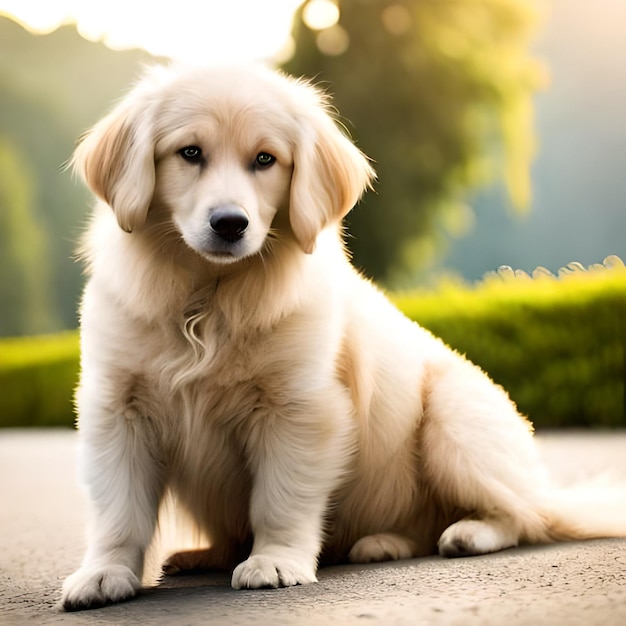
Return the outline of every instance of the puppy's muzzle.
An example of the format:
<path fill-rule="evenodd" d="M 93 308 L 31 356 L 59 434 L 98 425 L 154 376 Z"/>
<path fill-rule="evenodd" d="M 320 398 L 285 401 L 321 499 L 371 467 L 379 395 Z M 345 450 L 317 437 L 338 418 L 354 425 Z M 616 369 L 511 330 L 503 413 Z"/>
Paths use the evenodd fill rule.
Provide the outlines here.
<path fill-rule="evenodd" d="M 216 234 L 223 240 L 229 243 L 233 243 L 242 239 L 248 227 L 249 223 L 247 214 L 239 207 L 235 205 L 225 205 L 214 209 L 210 215 L 209 222 L 212 231 Z"/>

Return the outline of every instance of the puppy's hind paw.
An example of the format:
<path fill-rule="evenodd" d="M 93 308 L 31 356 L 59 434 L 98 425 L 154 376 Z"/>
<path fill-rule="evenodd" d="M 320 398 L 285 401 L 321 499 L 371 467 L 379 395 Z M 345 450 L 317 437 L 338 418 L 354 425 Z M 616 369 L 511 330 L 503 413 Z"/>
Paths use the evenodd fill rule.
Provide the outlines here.
<path fill-rule="evenodd" d="M 130 599 L 135 595 L 140 587 L 140 583 L 136 576 L 128 567 L 121 565 L 110 565 L 92 568 L 82 568 L 67 578 L 63 586 L 61 605 L 67 611 L 77 611 L 96 608 Z"/>
<path fill-rule="evenodd" d="M 389 533 L 381 533 L 363 537 L 356 542 L 350 551 L 348 558 L 351 563 L 363 563 L 378 562 L 411 558 L 415 555 L 416 549 L 415 542 L 405 536 Z"/>
<path fill-rule="evenodd" d="M 505 521 L 491 520 L 476 520 L 466 519 L 455 523 L 445 530 L 438 541 L 439 555 L 450 558 L 480 555 L 494 552 L 518 545 L 518 538 L 516 533 Z"/>
<path fill-rule="evenodd" d="M 169 556 L 162 566 L 162 571 L 165 576 L 175 576 L 210 571 L 226 571 L 231 568 L 224 559 L 219 559 L 212 547 L 207 549 L 196 549 L 177 552 Z"/>

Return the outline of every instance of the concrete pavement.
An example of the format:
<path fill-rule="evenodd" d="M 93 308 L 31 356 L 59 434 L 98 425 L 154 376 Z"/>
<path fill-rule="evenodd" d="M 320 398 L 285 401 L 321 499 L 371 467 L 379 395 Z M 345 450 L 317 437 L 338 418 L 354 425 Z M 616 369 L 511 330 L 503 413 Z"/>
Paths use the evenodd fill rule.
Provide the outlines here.
<path fill-rule="evenodd" d="M 116 624 L 169 625 L 225 624 L 286 625 L 350 624 L 499 625 L 620 626 L 626 624 L 626 540 L 606 540 L 517 549 L 482 557 L 448 560 L 436 557 L 366 566 L 342 566 L 319 571 L 319 584 L 278 590 L 232 591 L 227 575 L 193 576 L 168 579 L 128 603 L 82 613 L 64 614 L 56 608 L 62 579 L 79 565 L 84 546 L 85 509 L 74 472 L 76 433 L 69 431 L 0 431 L 0 625 L 42 624 L 111 625 Z M 626 432 L 546 434 L 538 436 L 540 449 L 553 473 L 564 482 L 609 469 L 626 479 Z"/>

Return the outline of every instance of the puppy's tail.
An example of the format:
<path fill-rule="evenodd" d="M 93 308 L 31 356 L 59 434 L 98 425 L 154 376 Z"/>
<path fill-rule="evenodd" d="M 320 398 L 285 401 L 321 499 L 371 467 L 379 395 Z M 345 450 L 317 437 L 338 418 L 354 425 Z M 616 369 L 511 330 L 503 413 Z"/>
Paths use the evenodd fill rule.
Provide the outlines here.
<path fill-rule="evenodd" d="M 604 479 L 571 487 L 551 490 L 546 494 L 545 505 L 548 538 L 552 541 L 557 541 L 617 537 L 626 537 L 626 483 L 612 483 Z"/>

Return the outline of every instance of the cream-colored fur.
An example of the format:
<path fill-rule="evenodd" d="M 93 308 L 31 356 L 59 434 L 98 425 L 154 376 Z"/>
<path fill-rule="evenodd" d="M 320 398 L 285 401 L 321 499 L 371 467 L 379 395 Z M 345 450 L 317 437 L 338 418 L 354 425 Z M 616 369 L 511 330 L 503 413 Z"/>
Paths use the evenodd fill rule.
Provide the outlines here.
<path fill-rule="evenodd" d="M 81 141 L 74 164 L 99 199 L 83 248 L 90 276 L 82 303 L 82 376 L 77 396 L 81 446 L 81 469 L 94 508 L 88 548 L 81 568 L 64 582 L 63 605 L 69 610 L 93 607 L 131 597 L 140 587 L 146 551 L 154 536 L 160 502 L 169 491 L 211 543 L 208 549 L 174 555 L 165 566 L 168 572 L 194 567 L 233 568 L 234 588 L 273 587 L 315 582 L 318 560 L 367 562 L 432 554 L 451 556 L 492 552 L 524 541 L 543 542 L 563 538 L 626 534 L 624 503 L 586 526 L 583 504 L 560 511 L 537 457 L 529 424 L 519 416 L 505 392 L 476 367 L 397 311 L 384 296 L 349 265 L 340 237 L 341 221 L 375 176 L 367 160 L 335 125 L 324 97 L 312 86 L 260 68 L 155 69 Z M 245 225 L 223 238 L 213 226 L 219 211 L 245 218 Z"/>

